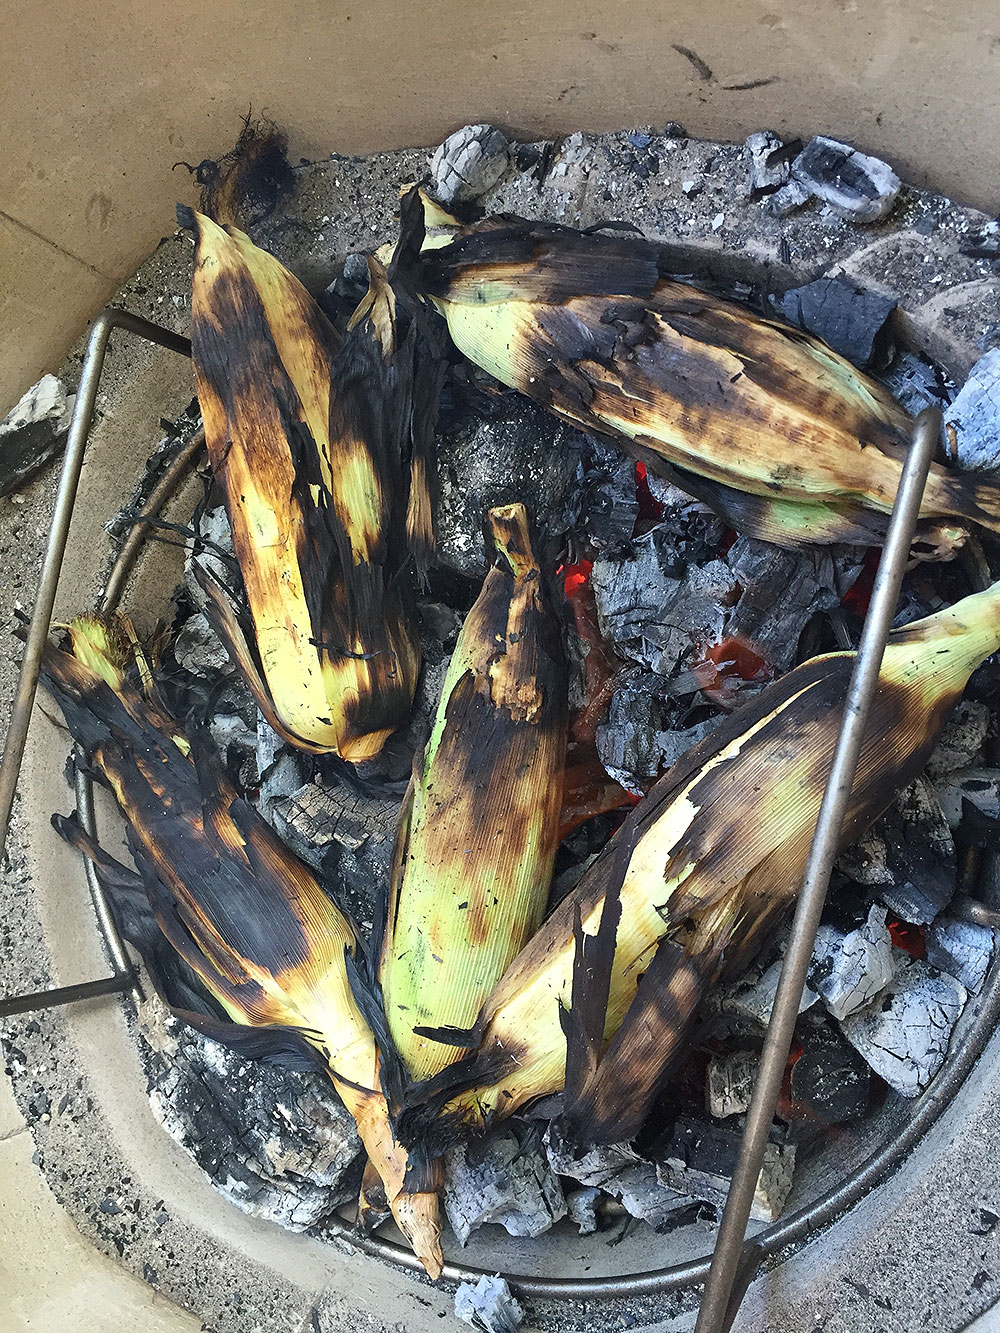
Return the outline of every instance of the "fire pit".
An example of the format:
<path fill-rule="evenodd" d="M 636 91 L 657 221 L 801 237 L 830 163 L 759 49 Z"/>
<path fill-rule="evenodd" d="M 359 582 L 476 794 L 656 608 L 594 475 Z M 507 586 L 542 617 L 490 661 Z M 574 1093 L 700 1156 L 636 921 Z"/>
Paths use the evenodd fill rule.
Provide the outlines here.
<path fill-rule="evenodd" d="M 444 553 L 455 582 L 437 587 L 423 615 L 431 668 L 446 655 L 471 577 L 483 570 L 474 509 L 492 500 L 489 456 L 509 458 L 519 439 L 547 438 L 545 473 L 527 457 L 520 484 L 544 492 L 543 520 L 590 543 L 563 570 L 567 592 L 595 597 L 600 626 L 621 655 L 596 743 L 604 765 L 634 791 L 739 694 L 792 664 L 804 633 L 821 649 L 825 632 L 850 636 L 867 574 L 862 553 L 845 551 L 821 562 L 762 551 L 618 456 L 573 439 L 530 410 L 503 404 L 445 427 Z M 820 270 L 900 301 L 893 332 L 910 356 L 894 363 L 896 392 L 947 400 L 949 387 L 919 352 L 960 382 L 981 348 L 975 345 L 998 299 L 982 255 L 990 235 L 979 216 L 911 190 L 897 205 L 893 224 L 874 233 L 817 211 L 782 216 L 784 181 L 757 179 L 776 147 L 709 145 L 645 132 L 518 149 L 516 162 L 487 198 L 487 206 L 587 225 L 612 216 L 672 244 L 679 268 L 731 290 L 805 288 L 783 309 L 808 319 L 812 299 L 829 309 L 832 294 L 805 285 Z M 665 1318 L 692 1307 L 692 1262 L 711 1249 L 713 1228 L 705 1205 L 719 1202 L 733 1158 L 725 1117 L 745 1109 L 745 1058 L 767 1013 L 770 960 L 754 976 L 714 997 L 710 1010 L 718 1033 L 689 1077 L 690 1102 L 654 1154 L 652 1174 L 630 1159 L 576 1166 L 552 1142 L 536 1151 L 535 1216 L 567 1208 L 589 1225 L 595 1181 L 613 1178 L 619 1212 L 653 1210 L 661 1232 L 635 1225 L 611 1248 L 607 1229 L 584 1241 L 565 1225 L 533 1246 L 490 1227 L 450 1254 L 461 1264 L 542 1277 L 526 1284 L 538 1321 L 557 1324 L 566 1314 L 545 1289 L 547 1277 L 580 1279 L 580 1296 L 598 1294 L 602 1278 L 614 1299 L 573 1313 L 574 1326 L 636 1319 L 632 1293 L 644 1291 L 643 1319 Z M 947 825 L 925 786 L 841 870 L 866 892 L 845 896 L 824 930 L 812 981 L 841 1030 L 825 1018 L 790 1072 L 789 1098 L 812 1106 L 802 1124 L 851 1121 L 872 1102 L 859 1049 L 890 1051 L 877 1070 L 901 1095 L 920 1090 L 934 1073 L 935 1055 L 899 1060 L 912 1034 L 904 1017 L 891 1038 L 852 1016 L 879 995 L 888 1021 L 919 986 L 932 986 L 931 1003 L 962 1021 L 956 1039 L 989 1018 L 989 995 L 966 1006 L 965 992 L 983 987 L 983 937 L 963 926 L 932 936 L 913 930 L 946 906 L 956 881 Z M 273 1105 L 286 1106 L 289 1121 L 337 1119 L 331 1098 L 319 1109 L 316 1089 L 250 1068 L 170 1026 L 148 1005 L 140 1011 L 143 1057 L 158 1116 L 239 1203 L 296 1227 L 311 1226 L 336 1202 L 334 1134 L 304 1144 L 274 1137 Z M 256 236 L 317 286 L 325 285 L 324 259 L 390 236 L 394 185 L 423 166 L 416 154 L 332 164 L 308 171 L 290 215 L 276 215 Z M 261 796 L 300 854 L 337 862 L 345 889 L 363 889 L 384 856 L 392 803 L 369 790 L 345 792 L 304 780 L 276 753 Z M 909 1106 L 882 1089 L 868 1117 L 829 1139 L 795 1172 L 779 1242 L 799 1241 L 853 1199 L 835 1191 L 883 1144 L 908 1144 Z M 990 719 L 982 708 L 969 707 L 935 776 L 957 816 L 978 791 L 946 775 L 978 763 Z M 160 604 L 179 576 L 159 547 L 146 555 L 128 605 Z M 49 1016 L 15 1040 L 11 1066 L 24 1087 L 60 1026 Z M 938 595 L 952 601 L 966 576 L 958 566 L 912 576 L 908 593 L 919 613 Z M 237 700 L 214 712 L 214 727 L 234 752 L 258 750 Z M 189 618 L 178 662 L 195 676 L 212 672 L 214 645 Z M 109 1186 L 90 1217 L 97 1233 L 122 1239 L 123 1193 Z M 25 781 L 54 807 L 52 756 L 35 743 Z M 840 1281 L 821 1237 L 778 1272 L 828 1263 L 831 1308 Z M 884 1298 L 860 1260 L 855 1275 L 858 1311 Z M 559 869 L 565 888 L 593 848 L 581 836 Z M 527 1127 L 513 1148 L 498 1139 L 500 1159 L 528 1160 L 537 1130 Z M 294 244 L 316 198 L 325 209 L 303 252 Z M 969 1314 L 992 1298 L 986 1260 L 967 1306 Z M 773 1180 L 787 1185 L 791 1141 L 775 1144 Z M 469 1219 L 476 1163 L 465 1162 L 467 1193 L 454 1204 L 454 1217 Z M 50 1100 L 39 1127 L 45 1158 L 57 1155 Z M 176 239 L 178 288 L 154 295 L 182 295 L 189 261 L 183 240 Z M 965 976 L 942 984 L 919 955 Z M 499 1198 L 492 1213 L 512 1217 L 523 1200 Z M 985 1252 L 992 1231 L 985 1199 L 979 1218 Z M 85 604 L 79 581 L 64 591 L 67 606 Z M 109 402 L 105 430 L 127 417 Z M 761 1198 L 762 1214 L 782 1212 L 777 1198 Z M 837 608 L 833 629 L 820 626 L 816 615 Z M 670 1278 L 633 1278 L 673 1264 Z M 186 522 L 191 492 L 170 515 Z M 718 1126 L 700 1108 L 706 1087 Z M 351 905 L 363 921 L 371 905 L 360 898 Z M 129 1173 L 148 1190 L 138 1158 Z M 872 303 L 853 295 L 845 310 Z M 765 616 L 781 595 L 780 617 Z M 700 644 L 687 631 L 700 620 Z M 346 201 L 341 217 L 330 197 Z"/>

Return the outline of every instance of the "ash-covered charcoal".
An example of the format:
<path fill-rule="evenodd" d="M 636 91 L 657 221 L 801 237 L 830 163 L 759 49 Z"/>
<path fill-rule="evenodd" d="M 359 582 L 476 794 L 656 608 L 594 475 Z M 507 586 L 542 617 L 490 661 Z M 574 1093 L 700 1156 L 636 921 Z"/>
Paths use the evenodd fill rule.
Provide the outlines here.
<path fill-rule="evenodd" d="M 355 766 L 355 770 L 360 779 L 374 790 L 398 794 L 397 803 L 411 775 L 416 751 L 426 743 L 442 691 L 450 654 L 444 650 L 439 641 L 432 643 L 425 634 L 421 639 L 424 647 L 424 660 L 408 725 L 390 737 L 377 758 Z"/>
<path fill-rule="evenodd" d="M 216 634 L 204 613 L 196 612 L 187 618 L 172 641 L 171 647 L 175 661 L 183 669 L 193 674 L 205 676 L 221 674 L 232 675 L 236 670 L 225 646 Z"/>
<path fill-rule="evenodd" d="M 927 924 L 949 904 L 957 888 L 957 863 L 953 838 L 934 788 L 926 778 L 920 778 L 901 792 L 891 807 L 876 823 L 864 838 L 841 854 L 837 863 L 838 869 L 856 883 L 870 889 L 873 896 L 904 920 L 916 924 Z"/>
<path fill-rule="evenodd" d="M 150 1100 L 155 1118 L 211 1178 L 216 1187 L 243 1211 L 300 1232 L 328 1217 L 337 1207 L 357 1197 L 363 1157 L 353 1118 L 340 1101 L 328 1079 L 319 1074 L 296 1072 L 271 1064 L 248 1060 L 146 1005 L 142 1024 L 151 1046 L 147 1061 Z"/>
<path fill-rule="evenodd" d="M 725 1203 L 742 1139 L 742 1130 L 684 1116 L 678 1118 L 672 1132 L 656 1145 L 657 1174 L 661 1183 L 690 1197 L 721 1208 Z M 768 1142 L 749 1215 L 757 1220 L 774 1221 L 780 1216 L 792 1184 L 796 1148 L 791 1144 Z"/>
<path fill-rule="evenodd" d="M 988 927 L 951 918 L 943 917 L 929 926 L 926 932 L 926 960 L 929 965 L 958 980 L 972 994 L 979 994 L 991 961 L 995 942 L 993 930 Z"/>
<path fill-rule="evenodd" d="M 990 728 L 991 720 L 990 708 L 981 701 L 966 698 L 959 701 L 941 731 L 938 742 L 927 763 L 926 772 L 935 781 L 956 770 L 973 766 L 978 762 Z"/>
<path fill-rule="evenodd" d="M 817 612 L 829 610 L 838 605 L 858 577 L 865 553 L 857 548 L 828 546 L 805 551 L 791 551 L 748 537 L 739 537 L 725 557 L 739 594 L 725 622 L 725 635 L 750 641 L 767 663 L 783 671 L 794 665 L 803 628 Z"/>
<path fill-rule="evenodd" d="M 954 401 L 945 413 L 945 430 L 951 446 L 950 451 L 959 467 L 970 470 L 992 472 L 1000 470 L 1000 348 L 992 348 L 976 363 Z"/>
<path fill-rule="evenodd" d="M 483 527 L 487 510 L 494 505 L 520 500 L 530 507 L 542 550 L 547 539 L 559 539 L 576 525 L 579 510 L 585 437 L 526 400 L 505 393 L 487 417 L 469 412 L 437 436 L 438 494 L 436 513 L 438 559 L 444 566 L 467 578 L 481 579 L 487 570 Z"/>
<path fill-rule="evenodd" d="M 629 544 L 633 536 L 640 509 L 637 493 L 635 464 L 633 460 L 604 444 L 594 441 L 591 446 L 593 457 L 584 479 L 583 515 L 587 534 L 595 546 L 617 552 Z"/>
<path fill-rule="evenodd" d="M 802 182 L 793 178 L 781 187 L 767 199 L 765 206 L 768 212 L 777 218 L 785 217 L 810 202 L 813 196 L 810 188 Z"/>
<path fill-rule="evenodd" d="M 665 771 L 680 759 L 682 755 L 699 742 L 719 724 L 720 718 L 714 717 L 684 729 L 662 731 L 659 736 L 661 770 Z"/>
<path fill-rule="evenodd" d="M 597 752 L 608 774 L 633 794 L 640 794 L 644 780 L 657 776 L 661 770 L 664 711 L 657 697 L 664 684 L 659 677 L 647 675 L 614 692 L 609 707 L 606 723 L 598 727 L 596 737 Z"/>
<path fill-rule="evenodd" d="M 68 394 L 62 381 L 50 374 L 46 374 L 26 392 L 0 423 L 0 497 L 16 492 L 40 471 L 65 445 L 76 396 Z"/>
<path fill-rule="evenodd" d="M 749 1107 L 760 1058 L 760 1051 L 741 1049 L 713 1055 L 709 1062 L 706 1079 L 706 1102 L 708 1113 L 718 1120 L 745 1113 Z"/>
<path fill-rule="evenodd" d="M 887 163 L 875 157 L 864 154 L 845 143 L 823 136 L 815 136 L 792 162 L 792 176 L 814 196 L 844 218 L 858 222 L 874 221 L 886 216 L 892 209 L 901 188 L 900 179 Z"/>
<path fill-rule="evenodd" d="M 445 1156 L 443 1200 L 446 1215 L 459 1242 L 465 1246 L 470 1234 L 486 1223 L 501 1224 L 511 1235 L 534 1237 L 551 1228 L 567 1211 L 562 1188 L 547 1159 L 538 1128 L 521 1123 L 509 1124 L 480 1141 L 463 1143 Z"/>
<path fill-rule="evenodd" d="M 224 505 L 218 505 L 200 513 L 197 517 L 194 536 L 186 541 L 185 586 L 193 604 L 203 611 L 208 600 L 195 575 L 193 566 L 197 564 L 228 586 L 232 586 L 235 561 L 231 527 Z"/>
<path fill-rule="evenodd" d="M 601 1191 L 595 1187 L 586 1187 L 566 1193 L 567 1217 L 577 1228 L 581 1236 L 594 1234 L 598 1230 L 597 1207 L 601 1197 Z"/>
<path fill-rule="evenodd" d="M 752 967 L 740 978 L 717 985 L 709 991 L 704 1004 L 704 1013 L 749 1025 L 754 1029 L 765 1029 L 769 1021 L 783 963 L 780 958 L 765 968 Z M 803 1013 L 818 1001 L 818 994 L 810 987 L 808 979 L 800 1001 L 798 1013 Z"/>
<path fill-rule="evenodd" d="M 825 1026 L 812 1028 L 803 1042 L 804 1050 L 792 1065 L 790 1073 L 790 1091 L 794 1102 L 805 1107 L 817 1117 L 830 1124 L 844 1124 L 860 1119 L 868 1109 L 871 1083 L 869 1067 L 857 1052 L 833 1029 Z"/>
<path fill-rule="evenodd" d="M 546 1150 L 551 1167 L 558 1176 L 601 1191 L 606 1195 L 619 1201 L 624 1211 L 661 1232 L 672 1229 L 691 1209 L 693 1200 L 658 1181 L 656 1165 L 643 1157 L 628 1143 L 585 1146 L 575 1145 L 561 1136 L 555 1125 L 550 1125 L 546 1135 Z"/>
<path fill-rule="evenodd" d="M 256 721 L 256 749 L 258 780 L 258 809 L 281 833 L 276 812 L 278 804 L 290 798 L 301 789 L 309 776 L 310 760 L 306 755 L 291 746 L 275 732 L 259 710 Z M 295 848 L 304 859 L 309 859 L 301 848 Z"/>
<path fill-rule="evenodd" d="M 963 1012 L 968 996 L 965 988 L 960 981 L 936 970 L 921 960 L 913 960 L 899 972 L 881 997 L 868 1007 L 848 1017 L 840 1025 L 844 1036 L 878 1075 L 904 1097 L 914 1098 L 925 1088 L 944 1062 L 952 1030 Z"/>
<path fill-rule="evenodd" d="M 687 565 L 696 564 L 703 565 L 715 558 L 726 530 L 724 522 L 701 502 L 671 482 L 658 476 L 649 468 L 646 477 L 646 485 L 653 500 L 662 510 L 661 527 L 669 533 L 674 553 L 675 566 L 672 570 L 676 575 Z"/>
<path fill-rule="evenodd" d="M 343 784 L 332 786 L 315 780 L 304 785 L 292 795 L 276 801 L 271 817 L 278 833 L 297 854 L 335 883 L 338 903 L 361 924 L 370 928 L 380 893 L 387 889 L 399 810 L 399 800 L 366 795 Z"/>
<path fill-rule="evenodd" d="M 754 196 L 775 191 L 789 180 L 791 169 L 790 160 L 779 151 L 783 146 L 783 141 L 774 131 L 764 130 L 750 134 L 744 142 L 744 155 L 749 167 L 749 195 Z"/>
<path fill-rule="evenodd" d="M 808 973 L 808 985 L 821 996 L 829 1012 L 837 1019 L 842 1019 L 871 1002 L 893 978 L 896 968 L 891 939 L 886 923 L 886 909 L 875 904 L 870 909 L 865 923 L 858 929 L 845 933 L 830 925 L 821 925 L 817 933 L 813 956 Z"/>
<path fill-rule="evenodd" d="M 988 820 L 1000 821 L 1000 769 L 988 768 L 963 768 L 949 772 L 938 779 L 935 785 L 943 814 L 952 830 L 958 829 L 966 812 L 966 804 L 970 805 Z"/>
<path fill-rule="evenodd" d="M 516 1333 L 524 1317 L 524 1311 L 512 1294 L 506 1281 L 501 1277 L 483 1275 L 474 1286 L 471 1282 L 461 1282 L 455 1294 L 454 1309 L 457 1317 L 484 1333 Z"/>
<path fill-rule="evenodd" d="M 668 677 L 698 644 L 719 642 L 725 618 L 724 608 L 733 598 L 735 576 L 721 560 L 712 560 L 704 566 L 690 565 L 676 575 L 670 571 L 677 567 L 677 550 L 665 525 L 638 537 L 628 554 L 620 559 L 604 553 L 595 561 L 591 577 L 602 635 L 624 656 L 638 662 L 657 675 Z"/>
<path fill-rule="evenodd" d="M 453 133 L 435 151 L 429 162 L 434 194 L 445 205 L 473 200 L 496 185 L 508 171 L 511 161 L 510 145 L 501 131 L 488 124 L 466 125 Z"/>
<path fill-rule="evenodd" d="M 886 367 L 892 358 L 893 348 L 888 322 L 896 304 L 893 300 L 878 293 L 866 290 L 840 278 L 821 277 L 805 285 L 786 291 L 776 303 L 782 314 L 793 324 L 821 338 L 835 350 L 859 367 Z"/>
<path fill-rule="evenodd" d="M 954 387 L 941 370 L 911 352 L 898 350 L 893 362 L 879 377 L 900 403 L 912 415 L 916 415 L 929 405 L 943 410 L 952 399 Z"/>

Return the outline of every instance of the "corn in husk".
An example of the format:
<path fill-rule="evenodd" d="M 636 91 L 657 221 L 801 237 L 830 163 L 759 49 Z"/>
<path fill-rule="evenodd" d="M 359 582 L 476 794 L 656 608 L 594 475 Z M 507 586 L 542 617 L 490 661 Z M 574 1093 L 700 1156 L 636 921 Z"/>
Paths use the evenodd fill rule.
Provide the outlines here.
<path fill-rule="evenodd" d="M 105 623 L 80 618 L 69 626 L 74 652 L 47 648 L 42 676 L 95 776 L 111 788 L 127 821 L 127 839 L 151 907 L 164 937 L 233 1020 L 228 1023 L 184 1009 L 181 1016 L 213 1037 L 253 1056 L 308 1053 L 327 1072 L 352 1115 L 395 1219 L 432 1277 L 440 1273 L 438 1202 L 434 1193 L 412 1192 L 404 1182 L 409 1160 L 391 1130 L 375 1041 L 352 984 L 349 962 L 358 945 L 351 925 L 323 891 L 310 870 L 296 859 L 246 800 L 235 792 L 208 741 L 185 738 L 156 697 L 150 672 L 125 618 Z M 61 829 L 103 869 L 116 865 L 88 840 L 78 825 L 62 820 Z M 134 659 L 144 689 L 137 689 L 125 673 L 128 659 Z"/>
<path fill-rule="evenodd" d="M 461 631 L 448 670 L 431 735 L 404 800 L 379 974 L 388 1024 L 396 1047 L 413 1078 L 426 1079 L 456 1059 L 460 1050 L 432 1035 L 440 1030 L 467 1028 L 473 1023 L 486 996 L 542 919 L 557 845 L 566 746 L 567 684 L 558 626 L 532 549 L 524 505 L 512 504 L 490 510 L 489 519 L 498 557 Z"/>
<path fill-rule="evenodd" d="M 683 1048 L 697 1006 L 709 983 L 748 964 L 785 914 L 798 890 L 838 735 L 854 653 L 838 653 L 810 660 L 770 686 L 683 757 L 642 801 L 585 875 L 520 954 L 487 1001 L 468 1041 L 478 1041 L 477 1052 L 413 1092 L 404 1138 L 427 1139 L 437 1115 L 448 1133 L 511 1113 L 534 1098 L 566 1088 L 566 1116 L 585 1142 L 625 1140 L 637 1133 L 659 1086 Z M 999 585 L 891 634 L 842 835 L 843 847 L 856 840 L 923 767 L 945 719 L 976 666 L 1000 646 L 1000 589 Z"/>
<path fill-rule="evenodd" d="M 909 441 L 910 419 L 887 391 L 815 337 L 663 275 L 659 249 L 649 242 L 498 215 L 462 228 L 439 207 L 413 189 L 403 198 L 403 232 L 392 271 L 401 288 L 432 303 L 444 317 L 455 345 L 474 363 L 581 429 L 605 436 L 707 503 L 739 531 L 786 546 L 843 541 L 869 544 L 883 539 Z M 918 539 L 938 555 L 949 555 L 964 540 L 967 523 L 1000 529 L 1000 491 L 995 484 L 933 464 L 923 498 Z"/>
<path fill-rule="evenodd" d="M 406 524 L 423 558 L 431 541 L 426 463 L 420 452 L 432 421 L 434 393 L 418 394 L 424 419 L 414 420 L 414 332 L 399 345 L 393 296 L 379 262 L 370 260 L 371 288 L 343 342 L 297 279 L 241 232 L 192 213 L 197 239 L 192 304 L 193 360 L 209 455 L 228 510 L 245 601 L 202 570 L 216 626 L 244 674 L 267 721 L 289 742 L 313 752 L 333 752 L 354 762 L 372 757 L 407 717 L 419 671 L 419 647 L 405 575 L 410 558 Z"/>

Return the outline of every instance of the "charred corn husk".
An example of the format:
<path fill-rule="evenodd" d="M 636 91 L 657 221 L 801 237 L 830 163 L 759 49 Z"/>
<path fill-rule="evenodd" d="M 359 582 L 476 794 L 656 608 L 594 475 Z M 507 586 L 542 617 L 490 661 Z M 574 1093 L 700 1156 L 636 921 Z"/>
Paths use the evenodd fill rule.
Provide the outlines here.
<path fill-rule="evenodd" d="M 587 1142 L 630 1138 L 638 1131 L 661 1080 L 679 1053 L 703 990 L 722 973 L 746 966 L 797 894 L 837 738 L 855 654 L 839 653 L 810 660 L 768 688 L 683 757 L 638 806 L 582 879 L 522 951 L 485 1004 L 476 1029 L 477 1052 L 413 1092 L 405 1134 L 426 1138 L 434 1126 L 479 1125 L 489 1116 L 505 1116 L 533 1098 L 567 1087 L 568 1118 Z M 946 717 L 976 666 L 1000 646 L 1000 589 L 999 585 L 891 634 L 843 832 L 842 846 L 855 841 L 923 767 Z"/>
<path fill-rule="evenodd" d="M 490 510 L 489 519 L 498 558 L 461 630 L 447 673 L 431 735 L 404 800 L 379 974 L 389 1027 L 397 1049 L 414 1078 L 425 1079 L 458 1058 L 459 1048 L 433 1038 L 434 1030 L 469 1028 L 487 995 L 542 919 L 557 845 L 566 745 L 567 685 L 558 627 L 532 547 L 524 505 L 512 504 Z"/>
<path fill-rule="evenodd" d="M 402 288 L 433 303 L 446 320 L 452 339 L 469 360 L 578 427 L 603 434 L 711 505 L 739 530 L 781 544 L 882 541 L 909 439 L 910 419 L 887 391 L 813 336 L 752 313 L 743 307 L 663 276 L 658 248 L 646 242 L 499 215 L 461 228 L 435 204 L 424 218 L 416 189 L 403 198 L 403 231 L 393 270 Z M 1000 488 L 934 464 L 924 493 L 921 538 L 947 555 L 963 540 L 966 522 L 1000 528 Z"/>
<path fill-rule="evenodd" d="M 348 962 L 357 944 L 351 925 L 321 889 L 311 871 L 291 854 L 253 807 L 233 790 L 217 757 L 204 741 L 189 741 L 157 704 L 150 704 L 129 678 L 121 650 L 135 642 L 127 623 L 78 620 L 70 626 L 74 652 L 47 648 L 43 678 L 95 775 L 112 789 L 126 818 L 128 843 L 160 930 L 233 1021 L 227 1024 L 185 1011 L 182 1016 L 217 1038 L 257 1056 L 278 1049 L 308 1050 L 327 1072 L 352 1115 L 395 1218 L 432 1276 L 440 1272 L 438 1205 L 434 1193 L 412 1194 L 404 1183 L 408 1157 L 394 1137 L 379 1077 L 376 1044 L 352 983 Z M 97 860 L 97 855 L 77 827 L 73 839 Z"/>
<path fill-rule="evenodd" d="M 242 232 L 193 213 L 197 238 L 192 305 L 192 348 L 197 388 L 213 470 L 225 496 L 246 602 L 244 615 L 234 605 L 233 592 L 202 572 L 217 627 L 274 729 L 296 746 L 357 761 L 372 757 L 408 715 L 419 670 L 419 647 L 404 575 L 410 557 L 405 537 L 408 510 L 418 511 L 427 527 L 426 502 L 409 487 L 413 433 L 427 430 L 428 422 L 413 422 L 413 338 L 398 346 L 394 299 L 378 261 L 371 260 L 371 289 L 343 343 L 305 289 L 273 256 L 255 246 Z M 415 480 L 426 485 L 425 468 Z"/>

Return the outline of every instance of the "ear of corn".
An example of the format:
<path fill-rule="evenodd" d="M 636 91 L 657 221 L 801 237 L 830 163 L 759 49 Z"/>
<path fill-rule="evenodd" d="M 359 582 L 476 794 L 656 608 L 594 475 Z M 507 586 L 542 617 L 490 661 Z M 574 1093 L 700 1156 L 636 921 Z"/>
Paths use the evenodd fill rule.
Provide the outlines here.
<path fill-rule="evenodd" d="M 405 537 L 411 442 L 416 427 L 413 422 L 413 341 L 398 346 L 394 302 L 382 268 L 373 264 L 371 290 L 342 344 L 309 294 L 281 264 L 238 231 L 194 214 L 197 239 L 192 305 L 192 347 L 197 387 L 212 466 L 225 497 L 246 600 L 245 615 L 232 605 L 232 594 L 207 574 L 204 579 L 217 625 L 272 726 L 290 742 L 313 752 L 332 751 L 353 762 L 372 757 L 408 715 L 419 669 L 419 643 L 406 595 L 405 568 L 409 560 Z M 424 511 L 419 536 L 426 547 L 430 515 Z M 408 503 L 427 511 L 416 492 Z"/>
<path fill-rule="evenodd" d="M 726 968 L 745 967 L 797 893 L 835 746 L 855 654 L 839 653 L 811 660 L 768 688 L 681 759 L 631 814 L 617 835 L 516 959 L 483 1007 L 477 1026 L 479 1046 L 475 1054 L 412 1092 L 406 1136 L 430 1133 L 432 1113 L 444 1111 L 444 1124 L 480 1125 L 488 1116 L 501 1116 L 570 1082 L 570 1117 L 590 1141 L 630 1137 L 640 1126 L 706 986 Z M 891 635 L 843 832 L 842 846 L 855 841 L 924 765 L 945 719 L 976 666 L 1000 646 L 1000 589 L 998 585 Z M 581 995 L 577 950 L 589 948 L 587 985 L 605 987 L 595 1033 L 593 1014 L 572 1015 Z M 605 907 L 621 916 L 602 953 L 597 941 Z M 569 1071 L 560 1014 L 564 1014 L 574 1059 L 584 1065 Z"/>
<path fill-rule="evenodd" d="M 426 1078 L 457 1058 L 456 1047 L 434 1039 L 428 1030 L 466 1028 L 473 1022 L 486 995 L 540 922 L 548 893 L 557 841 L 566 741 L 566 677 L 557 625 L 531 544 L 524 505 L 514 504 L 490 510 L 489 520 L 498 558 L 465 622 L 451 660 L 428 744 L 415 772 L 404 803 L 379 973 L 387 1019 L 396 1047 L 414 1078 Z"/>
<path fill-rule="evenodd" d="M 412 1195 L 406 1185 L 407 1155 L 394 1138 L 379 1078 L 375 1041 L 352 987 L 349 960 L 357 945 L 352 926 L 323 891 L 310 870 L 294 857 L 255 810 L 233 790 L 216 755 L 201 741 L 193 746 L 173 726 L 161 731 L 162 714 L 144 711 L 144 700 L 126 678 L 126 665 L 114 652 L 129 643 L 128 632 L 105 633 L 95 622 L 77 621 L 71 631 L 81 656 L 49 648 L 45 655 L 44 680 L 94 771 L 113 791 L 126 818 L 128 842 L 161 931 L 237 1026 L 272 1030 L 283 1046 L 294 1044 L 314 1051 L 352 1114 L 395 1217 L 433 1277 L 441 1271 L 436 1195 Z"/>
<path fill-rule="evenodd" d="M 441 227 L 440 210 L 435 208 L 433 246 L 418 253 L 424 231 L 420 197 L 414 190 L 403 198 L 403 237 L 392 268 L 403 288 L 430 301 L 444 317 L 456 346 L 477 365 L 584 430 L 601 433 L 654 466 L 667 464 L 681 486 L 692 476 L 709 484 L 707 502 L 724 504 L 728 492 L 741 492 L 760 500 L 755 506 L 730 501 L 727 517 L 744 531 L 784 544 L 882 539 L 900 476 L 911 421 L 887 391 L 815 337 L 663 276 L 657 247 L 647 242 L 499 216 L 465 227 Z M 1000 529 L 1000 488 L 934 464 L 924 494 L 920 515 L 933 526 L 943 521 L 952 531 L 933 540 L 946 551 L 965 521 Z"/>

